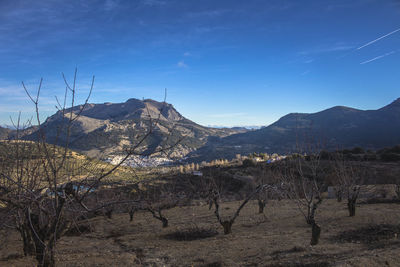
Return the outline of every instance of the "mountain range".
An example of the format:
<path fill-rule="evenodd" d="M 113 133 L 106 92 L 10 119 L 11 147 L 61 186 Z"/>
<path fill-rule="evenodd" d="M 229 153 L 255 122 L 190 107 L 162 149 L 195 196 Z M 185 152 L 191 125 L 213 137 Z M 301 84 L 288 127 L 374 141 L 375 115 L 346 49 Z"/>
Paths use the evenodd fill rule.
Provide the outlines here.
<path fill-rule="evenodd" d="M 284 154 L 295 152 L 302 152 L 312 149 L 324 149 L 329 150 L 358 147 L 374 150 L 389 146 L 400 144 L 400 98 L 390 104 L 382 108 L 375 110 L 362 110 L 341 106 L 337 106 L 315 113 L 290 113 L 267 127 L 262 128 L 258 130 L 232 135 L 224 138 L 214 139 L 198 150 L 190 154 L 193 160 L 208 160 L 212 158 L 232 158 L 237 154 L 248 154 L 253 152 L 280 153 Z"/>
<path fill-rule="evenodd" d="M 358 147 L 374 150 L 389 146 L 400 144 L 400 98 L 385 107 L 375 110 L 362 110 L 341 106 L 334 107 L 315 113 L 290 113 L 269 126 L 254 130 L 248 130 L 239 127 L 231 128 L 216 128 L 202 126 L 184 117 L 170 104 L 159 102 L 149 99 L 144 100 L 132 99 L 122 103 L 87 104 L 73 124 L 71 129 L 69 143 L 70 148 L 94 157 L 105 157 L 118 154 L 126 147 L 134 145 L 149 128 L 150 117 L 159 121 L 153 132 L 142 145 L 140 151 L 149 154 L 163 147 L 171 145 L 180 140 L 179 144 L 169 151 L 169 156 L 175 159 L 187 158 L 188 161 L 207 161 L 219 158 L 233 159 L 237 153 L 244 155 L 255 152 L 276 153 L 284 154 L 295 152 L 304 151 L 313 147 L 329 150 Z M 47 142 L 62 145 L 66 140 L 66 135 L 60 133 L 65 121 L 65 115 L 59 111 L 47 119 L 42 125 Z M 37 140 L 38 128 L 33 126 L 25 131 L 24 139 L 31 140 Z M 0 127 L 0 138 L 3 139 L 12 134 L 12 130 Z M 77 106 L 65 111 L 78 114 L 84 106 Z"/>
<path fill-rule="evenodd" d="M 184 157 L 191 152 L 206 144 L 209 137 L 225 137 L 232 134 L 243 132 L 243 130 L 234 130 L 227 128 L 218 129 L 201 126 L 184 117 L 170 104 L 149 99 L 144 100 L 130 99 L 123 103 L 88 104 L 84 106 L 76 106 L 63 112 L 59 111 L 47 119 L 41 126 L 46 135 L 46 142 L 61 145 L 68 143 L 70 148 L 93 157 L 106 157 L 121 153 L 124 148 L 134 146 L 149 129 L 151 122 L 159 121 L 154 128 L 152 133 L 141 145 L 138 151 L 146 155 L 165 147 L 171 146 L 181 140 L 178 145 L 168 151 L 168 156 L 176 159 Z M 80 114 L 71 126 L 68 142 L 65 125 L 66 117 L 72 111 L 74 115 Z M 38 131 L 30 131 L 23 138 L 29 140 L 37 140 Z"/>

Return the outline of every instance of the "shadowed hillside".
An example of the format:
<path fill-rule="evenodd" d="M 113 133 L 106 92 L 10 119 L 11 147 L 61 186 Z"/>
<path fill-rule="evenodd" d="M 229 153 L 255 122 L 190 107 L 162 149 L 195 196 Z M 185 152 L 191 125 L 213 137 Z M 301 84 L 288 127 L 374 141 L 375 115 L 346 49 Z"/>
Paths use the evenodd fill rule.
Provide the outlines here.
<path fill-rule="evenodd" d="M 11 131 L 10 129 L 4 128 L 0 126 L 0 140 L 5 139 L 7 139 L 9 134 Z"/>
<path fill-rule="evenodd" d="M 320 112 L 308 114 L 306 113 L 292 113 L 285 116 L 269 126 L 261 129 L 244 133 L 232 135 L 224 138 L 213 139 L 207 145 L 192 153 L 193 159 L 198 161 L 216 158 L 232 158 L 237 154 L 248 154 L 253 152 L 282 153 L 297 152 L 297 145 L 304 146 L 308 144 L 319 144 L 321 148 L 330 149 L 360 147 L 373 150 L 396 145 L 400 143 L 400 98 L 390 104 L 378 110 L 367 110 L 365 111 L 341 106 L 337 106 Z"/>
<path fill-rule="evenodd" d="M 189 120 L 184 117 L 170 104 L 159 102 L 149 99 L 144 100 L 130 99 L 124 103 L 89 104 L 86 106 L 72 126 L 69 147 L 92 156 L 116 154 L 126 147 L 134 145 L 139 138 L 149 130 L 150 121 L 160 120 L 155 128 L 153 134 L 147 138 L 141 147 L 144 152 L 149 154 L 163 146 L 168 146 L 176 143 L 181 140 L 177 146 L 169 152 L 170 156 L 177 158 L 185 156 L 190 152 L 202 146 L 207 142 L 208 138 L 213 136 L 224 137 L 231 134 L 241 132 L 225 128 L 221 129 L 204 127 Z M 62 145 L 66 142 L 66 129 L 62 129 L 66 115 L 58 112 L 47 119 L 42 126 L 46 135 L 46 142 Z M 37 130 L 25 135 L 25 139 L 32 140 L 37 140 Z M 83 106 L 77 106 L 72 108 L 73 113 L 77 115 Z M 68 114 L 72 109 L 68 109 L 64 114 Z"/>

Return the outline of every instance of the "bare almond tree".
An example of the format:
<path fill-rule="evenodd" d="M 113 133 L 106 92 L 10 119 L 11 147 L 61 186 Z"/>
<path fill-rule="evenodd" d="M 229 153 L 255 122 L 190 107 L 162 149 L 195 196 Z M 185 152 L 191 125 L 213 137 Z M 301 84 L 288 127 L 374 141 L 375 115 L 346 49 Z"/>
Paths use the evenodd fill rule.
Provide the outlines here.
<path fill-rule="evenodd" d="M 254 188 L 253 184 L 250 185 L 248 189 L 249 193 L 244 198 L 239 206 L 235 211 L 233 215 L 229 217 L 223 217 L 221 213 L 220 205 L 224 198 L 223 194 L 225 187 L 224 183 L 220 183 L 216 177 L 204 177 L 205 181 L 205 190 L 209 190 L 207 195 L 210 211 L 214 206 L 214 213 L 218 221 L 224 230 L 224 234 L 228 234 L 232 233 L 232 227 L 235 221 L 238 217 L 241 211 L 246 205 L 249 201 L 253 199 L 264 190 L 273 190 L 278 191 L 276 187 L 266 184 L 261 184 Z"/>
<path fill-rule="evenodd" d="M 133 206 L 131 206 L 128 211 L 129 217 L 131 222 L 133 221 L 134 215 L 137 211 L 138 210 L 137 207 Z"/>
<path fill-rule="evenodd" d="M 314 153 L 305 156 L 297 155 L 288 159 L 281 165 L 282 169 L 281 174 L 281 181 L 283 188 L 284 188 L 289 199 L 293 200 L 304 217 L 306 221 L 312 228 L 312 232 L 311 245 L 317 245 L 320 237 L 321 228 L 317 223 L 315 218 L 317 210 L 323 200 L 321 194 L 325 188 L 325 184 L 321 176 L 321 170 L 319 153 Z"/>
<path fill-rule="evenodd" d="M 41 79 L 35 95 L 31 94 L 23 83 L 23 88 L 35 107 L 37 128 L 36 134 L 37 140 L 33 142 L 23 141 L 21 128 L 19 122 L 16 124 L 17 132 L 13 140 L 1 143 L 1 157 L 7 159 L 6 163 L 0 165 L 0 203 L 8 212 L 7 217 L 0 218 L 0 226 L 8 222 L 9 217 L 13 219 L 15 228 L 20 232 L 25 255 L 33 255 L 37 260 L 39 266 L 54 266 L 57 241 L 61 238 L 77 218 L 81 218 L 113 205 L 124 204 L 132 200 L 116 199 L 107 203 L 98 204 L 93 199 L 93 192 L 97 191 L 105 180 L 132 155 L 141 155 L 144 143 L 157 127 L 160 116 L 156 118 L 149 117 L 145 122 L 149 125 L 146 131 L 137 135 L 134 144 L 126 148 L 124 157 L 115 165 L 106 167 L 88 159 L 79 168 L 69 148 L 71 133 L 75 124 L 86 107 L 94 86 L 94 76 L 92 80 L 90 90 L 86 99 L 82 105 L 77 106 L 75 102 L 77 89 L 77 71 L 75 70 L 73 81 L 70 85 L 63 74 L 65 85 L 64 97 L 61 102 L 56 97 L 58 111 L 56 115 L 59 122 L 57 129 L 51 129 L 57 131 L 56 137 L 51 144 L 47 143 L 46 129 L 41 120 L 39 104 L 43 79 Z M 73 176 L 77 169 L 84 169 L 83 175 L 77 179 Z M 164 147 L 155 152 L 161 152 L 166 150 L 170 147 Z"/>
<path fill-rule="evenodd" d="M 280 187 L 279 178 L 278 180 L 279 175 L 275 175 L 278 170 L 273 163 L 270 165 L 262 165 L 258 167 L 260 168 L 256 176 L 256 183 L 261 186 L 266 185 L 270 186 L 266 186 L 264 190 L 260 190 L 257 194 L 256 197 L 259 210 L 258 213 L 262 215 L 267 204 L 270 199 L 282 199 L 284 195 L 283 191 Z"/>
<path fill-rule="evenodd" d="M 399 199 L 400 201 L 400 184 L 398 181 L 395 186 L 395 192 L 398 200 Z"/>
<path fill-rule="evenodd" d="M 269 198 L 268 195 L 268 191 L 265 190 L 265 191 L 260 192 L 257 196 L 257 201 L 259 209 L 259 214 L 263 214 L 267 203 Z"/>
<path fill-rule="evenodd" d="M 154 218 L 162 222 L 162 227 L 165 228 L 169 226 L 169 219 L 165 216 L 164 211 L 172 208 L 177 206 L 180 200 L 179 195 L 174 190 L 174 186 L 170 184 L 160 184 L 141 190 L 140 195 L 140 200 L 142 209 L 146 210 L 151 213 Z"/>
<path fill-rule="evenodd" d="M 364 183 L 364 177 L 362 173 L 362 168 L 356 163 L 346 159 L 343 153 L 337 152 L 335 157 L 334 164 L 334 168 L 336 176 L 336 188 L 342 192 L 346 196 L 347 200 L 347 206 L 349 213 L 350 218 L 356 215 L 356 204 L 360 193 L 361 187 Z"/>

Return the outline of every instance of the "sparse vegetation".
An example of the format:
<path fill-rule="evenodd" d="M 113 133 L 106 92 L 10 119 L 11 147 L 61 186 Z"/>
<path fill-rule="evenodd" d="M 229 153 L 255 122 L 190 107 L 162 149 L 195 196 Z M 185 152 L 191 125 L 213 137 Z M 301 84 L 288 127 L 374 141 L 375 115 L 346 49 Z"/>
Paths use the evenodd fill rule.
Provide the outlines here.
<path fill-rule="evenodd" d="M 44 0 L 40 1 L 0 0 L 0 267 L 109 266 L 284 267 L 355 267 L 400 266 L 400 97 L 381 107 L 398 89 L 400 57 L 400 0 L 312 1 L 280 0 L 196 0 Z M 84 72 L 73 71 L 57 78 L 56 71 L 78 65 Z M 85 72 L 90 69 L 96 71 L 101 84 L 95 89 L 95 78 Z M 46 74 L 46 79 L 34 80 L 38 73 Z M 159 93 L 165 84 L 164 99 L 159 99 Z M 21 87 L 18 77 L 25 77 Z"/>
<path fill-rule="evenodd" d="M 347 199 L 347 205 L 350 217 L 355 216 L 356 212 L 356 206 L 357 200 L 359 196 L 361 187 L 364 183 L 364 176 L 359 165 L 349 161 L 344 158 L 343 154 L 338 153 L 335 158 L 335 171 L 337 178 L 336 193 L 339 203 L 344 193 Z"/>
<path fill-rule="evenodd" d="M 56 247 L 58 242 L 67 232 L 74 225 L 77 217 L 81 218 L 101 210 L 111 220 L 115 204 L 130 202 L 127 200 L 121 201 L 118 193 L 111 190 L 100 190 L 99 186 L 108 177 L 132 155 L 141 153 L 141 145 L 152 133 L 159 118 L 152 118 L 150 113 L 148 119 L 149 125 L 146 131 L 137 136 L 135 145 L 125 148 L 125 156 L 115 165 L 107 169 L 100 168 L 95 165 L 81 165 L 77 166 L 75 157 L 69 149 L 70 139 L 77 121 L 86 107 L 94 85 L 94 76 L 93 78 L 89 94 L 83 105 L 75 108 L 77 70 L 71 86 L 63 76 L 66 85 L 64 101 L 59 102 L 57 98 L 59 112 L 57 114 L 58 126 L 51 131 L 57 131 L 53 137 L 51 145 L 47 143 L 47 132 L 40 119 L 39 106 L 40 93 L 42 84 L 41 80 L 35 96 L 32 96 L 24 85 L 25 92 L 35 106 L 38 126 L 35 142 L 20 141 L 20 132 L 26 127 L 21 127 L 19 120 L 15 126 L 16 130 L 15 139 L 1 144 L 0 187 L 0 200 L 3 208 L 7 211 L 1 219 L 0 226 L 3 227 L 11 224 L 20 234 L 23 246 L 24 256 L 35 256 L 39 266 L 54 266 Z M 166 151 L 167 147 L 159 147 L 158 152 Z M 76 171 L 86 176 L 76 178 Z M 68 99 L 70 100 L 70 107 L 66 108 Z"/>
<path fill-rule="evenodd" d="M 145 140 L 151 137 L 159 119 L 148 116 L 149 132 L 133 134 L 131 138 L 138 138 L 137 145 L 125 148 L 125 155 L 114 165 L 69 150 L 68 141 L 76 120 L 85 109 L 86 102 L 79 110 L 60 105 L 60 111 L 63 118 L 58 126 L 60 141 L 53 139 L 49 145 L 39 120 L 37 141 L 21 140 L 19 133 L 23 133 L 25 126 L 20 127 L 18 122 L 13 139 L 0 142 L 0 229 L 10 227 L 19 232 L 23 254 L 27 257 L 35 257 L 39 266 L 54 266 L 56 262 L 56 247 L 62 238 L 89 236 L 96 232 L 96 222 L 101 216 L 108 222 L 118 220 L 121 213 L 128 213 L 131 227 L 143 217 L 144 210 L 160 222 L 164 231 L 180 221 L 168 220 L 177 208 L 186 208 L 198 202 L 201 209 L 206 199 L 225 235 L 231 234 L 234 222 L 243 221 L 237 226 L 248 228 L 259 227 L 279 215 L 266 216 L 275 201 L 287 198 L 297 208 L 311 227 L 311 246 L 320 245 L 322 225 L 326 227 L 327 221 L 321 214 L 325 213 L 323 200 L 326 196 L 327 185 L 335 186 L 336 197 L 340 206 L 342 196 L 347 198 L 347 208 L 350 216 L 355 217 L 357 201 L 360 197 L 361 187 L 375 181 L 377 172 L 384 173 L 385 182 L 395 183 L 394 195 L 397 199 L 388 199 L 383 189 L 381 198 L 363 200 L 363 204 L 397 204 L 399 196 L 398 172 L 387 172 L 385 168 L 396 168 L 395 162 L 400 150 L 397 146 L 375 152 L 357 147 L 338 151 L 313 151 L 283 156 L 277 154 L 253 153 L 246 158 L 236 154 L 236 159 L 231 161 L 222 158 L 206 163 L 183 163 L 178 166 L 133 169 L 122 165 L 130 156 L 165 152 L 169 147 L 177 145 L 169 140 L 165 146 L 143 150 L 141 145 L 149 146 Z M 165 240 L 186 242 L 212 238 L 218 236 L 215 228 L 194 225 L 193 220 L 197 220 L 197 214 L 193 211 L 192 222 L 186 222 L 184 227 L 164 235 Z M 358 240 L 357 232 L 373 234 L 372 239 L 389 240 L 398 236 L 397 226 L 383 224 L 369 228 L 345 231 L 336 236 L 336 240 Z M 129 249 L 121 240 L 126 234 L 119 229 L 114 229 L 105 236 L 111 238 L 124 250 L 134 251 L 142 261 L 144 257 L 142 249 Z M 253 204 L 258 206 L 258 212 L 251 215 L 245 209 Z M 65 81 L 73 100 L 76 89 Z M 6 261 L 22 258 L 16 254 L 5 256 Z M 303 253 L 307 250 L 287 249 L 286 253 Z M 37 108 L 39 100 L 39 93 L 35 99 L 26 91 Z M 252 219 L 254 214 L 263 214 L 262 218 Z M 240 200 L 235 207 L 230 204 L 233 200 Z M 273 258 L 280 258 L 281 253 L 273 253 Z M 367 168 L 375 168 L 376 172 L 368 172 Z M 224 215 L 231 212 L 231 216 Z"/>
<path fill-rule="evenodd" d="M 312 229 L 312 236 L 310 244 L 313 245 L 317 245 L 319 241 L 321 231 L 321 227 L 317 223 L 315 218 L 317 209 L 321 204 L 323 199 L 322 194 L 325 190 L 325 182 L 321 176 L 320 153 L 315 153 L 304 157 L 298 157 L 289 160 L 282 165 L 283 170 L 281 170 L 281 181 L 288 197 L 293 200 L 304 217 L 306 221 L 306 223 L 310 225 Z"/>
<path fill-rule="evenodd" d="M 178 230 L 165 236 L 167 239 L 181 241 L 191 241 L 196 240 L 203 239 L 216 236 L 218 233 L 217 231 L 211 228 L 201 228 L 196 225 L 195 225 L 186 229 Z"/>

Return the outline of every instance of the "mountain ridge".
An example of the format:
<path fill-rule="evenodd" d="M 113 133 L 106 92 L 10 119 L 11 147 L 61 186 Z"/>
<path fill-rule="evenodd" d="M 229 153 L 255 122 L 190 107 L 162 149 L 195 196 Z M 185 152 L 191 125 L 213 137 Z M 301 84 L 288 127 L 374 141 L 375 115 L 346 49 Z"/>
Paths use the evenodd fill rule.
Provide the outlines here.
<path fill-rule="evenodd" d="M 71 111 L 78 116 L 71 127 L 70 136 L 68 140 L 70 148 L 94 157 L 106 157 L 120 153 L 127 147 L 132 146 L 148 131 L 150 122 L 158 121 L 153 133 L 145 141 L 138 153 L 150 154 L 164 146 L 169 146 L 183 140 L 169 152 L 169 156 L 176 158 L 182 158 L 192 151 L 200 147 L 206 143 L 209 137 L 223 137 L 240 131 L 229 129 L 217 129 L 202 126 L 182 116 L 171 104 L 148 99 L 142 100 L 131 98 L 122 103 L 109 103 L 80 105 L 67 109 L 63 112 L 59 111 L 45 120 L 41 127 L 46 133 L 46 141 L 60 145 L 67 143 L 67 136 L 60 133 L 67 115 Z M 36 140 L 38 132 L 34 131 L 23 137 L 28 140 Z"/>
<path fill-rule="evenodd" d="M 189 157 L 189 161 L 213 160 L 219 158 L 234 158 L 236 154 L 248 154 L 253 152 L 284 153 L 298 152 L 299 143 L 305 146 L 312 144 L 328 150 L 343 148 L 361 147 L 374 150 L 400 144 L 400 98 L 381 108 L 374 110 L 362 110 L 344 106 L 336 106 L 320 111 L 312 113 L 289 113 L 268 126 L 253 130 L 247 130 L 241 127 L 229 128 L 215 128 L 202 126 L 186 118 L 175 109 L 173 105 L 149 99 L 141 100 L 132 98 L 122 103 L 87 104 L 81 113 L 82 105 L 67 110 L 80 115 L 71 129 L 70 147 L 89 156 L 100 157 L 106 155 L 112 155 L 120 153 L 125 147 L 130 146 L 148 129 L 148 123 L 150 119 L 159 119 L 159 123 L 152 134 L 144 144 L 143 152 L 150 153 L 163 146 L 182 140 L 171 152 L 169 156 L 178 159 Z M 57 133 L 64 119 L 60 111 L 46 119 L 42 126 L 46 133 L 48 143 L 56 143 L 62 139 Z M 31 140 L 37 139 L 37 126 L 26 129 L 24 139 Z M 13 132 L 9 129 L 0 128 L 0 133 L 3 139 Z"/>
<path fill-rule="evenodd" d="M 12 131 L 11 129 L 5 128 L 0 126 L 0 140 L 5 139 L 6 139 L 10 136 L 9 135 Z"/>
<path fill-rule="evenodd" d="M 289 113 L 268 126 L 261 129 L 232 135 L 210 142 L 203 147 L 189 155 L 193 161 L 208 160 L 212 158 L 234 158 L 236 154 L 248 154 L 253 152 L 278 153 L 287 153 L 298 152 L 299 145 L 305 147 L 312 145 L 318 146 L 322 149 L 332 150 L 340 148 L 350 148 L 358 146 L 363 148 L 376 150 L 384 147 L 396 145 L 400 143 L 400 97 L 391 103 L 381 108 L 374 110 L 362 110 L 344 106 L 335 106 L 318 112 L 310 113 Z"/>

